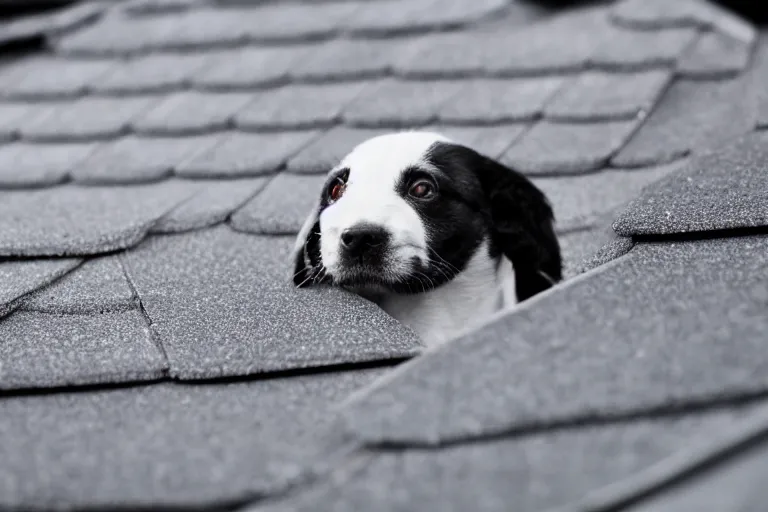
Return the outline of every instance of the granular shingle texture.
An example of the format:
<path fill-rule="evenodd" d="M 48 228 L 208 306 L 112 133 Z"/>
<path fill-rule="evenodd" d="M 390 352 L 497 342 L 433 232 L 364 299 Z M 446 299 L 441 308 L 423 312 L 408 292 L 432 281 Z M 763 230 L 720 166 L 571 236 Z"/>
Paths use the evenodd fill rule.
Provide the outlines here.
<path fill-rule="evenodd" d="M 673 174 L 649 187 L 616 219 L 615 228 L 618 233 L 625 235 L 655 235 L 768 226 L 768 133 L 756 132 L 692 160 L 679 172 Z"/>
<path fill-rule="evenodd" d="M 55 387 L 114 382 L 125 382 L 155 379 L 163 375 L 166 365 L 163 355 L 153 341 L 146 320 L 137 309 L 128 311 L 88 315 L 72 314 L 61 315 L 21 311 L 17 311 L 0 323 L 0 338 L 4 341 L 0 346 L 0 389 Z"/>
<path fill-rule="evenodd" d="M 592 123 L 563 123 L 547 121 L 539 122 L 519 138 L 502 157 L 502 161 L 527 174 L 534 175 L 579 174 L 603 168 L 616 151 L 620 149 L 630 138 L 639 125 L 638 120 Z"/>
<path fill-rule="evenodd" d="M 683 416 L 611 425 L 558 430 L 551 432 L 434 449 L 371 450 L 368 460 L 348 469 L 340 470 L 336 481 L 322 482 L 314 491 L 274 506 L 252 509 L 274 512 L 287 510 L 350 512 L 360 510 L 437 510 L 452 511 L 475 510 L 484 512 L 507 511 L 513 502 L 515 511 L 535 512 L 565 508 L 618 481 L 636 474 L 699 442 L 715 439 L 723 433 L 765 412 L 765 402 L 750 407 L 721 410 Z M 395 488 L 397 494 L 384 500 Z"/>
<path fill-rule="evenodd" d="M 117 256 L 105 256 L 88 260 L 79 267 L 52 284 L 38 290 L 25 299 L 20 309 L 24 311 L 33 311 L 56 314 L 77 314 L 100 313 L 108 311 L 123 311 L 134 308 L 137 302 L 127 280 L 125 273 Z"/>
<path fill-rule="evenodd" d="M 0 0 L 0 338 L 0 507 L 11 512 L 35 510 L 331 510 L 596 512 L 636 512 L 681 474 L 694 475 L 705 461 L 713 461 L 706 492 L 682 490 L 683 499 L 662 501 L 660 507 L 719 512 L 742 512 L 724 497 L 741 496 L 745 507 L 763 503 L 748 477 L 739 478 L 719 455 L 726 435 L 745 452 L 758 452 L 744 439 L 764 435 L 768 419 L 742 430 L 753 409 L 764 409 L 768 297 L 765 150 L 768 122 L 768 48 L 765 29 L 711 0 L 621 0 L 589 3 L 504 0 L 86 0 L 60 8 L 36 0 L 33 14 L 20 14 Z M 411 331 L 371 302 L 341 288 L 293 286 L 295 235 L 318 202 L 327 173 L 361 142 L 396 129 L 438 132 L 526 175 L 544 192 L 553 209 L 565 281 L 439 347 L 425 348 Z"/>
<path fill-rule="evenodd" d="M 66 259 L 35 259 L 26 261 L 22 260 L 0 260 L 0 317 L 4 316 L 14 309 L 19 306 L 19 300 L 38 289 L 59 278 L 79 265 L 81 260 L 73 258 Z"/>
<path fill-rule="evenodd" d="M 0 427 L 5 434 L 0 441 L 0 504 L 4 509 L 69 507 L 78 508 L 89 506 L 108 508 L 117 502 L 152 508 L 159 506 L 194 506 L 246 499 L 278 491 L 295 482 L 319 454 L 333 451 L 337 442 L 329 429 L 332 420 L 331 407 L 382 373 L 380 369 L 205 386 L 170 383 L 120 389 L 5 398 L 0 403 Z"/>
<path fill-rule="evenodd" d="M 446 346 L 403 366 L 398 376 L 368 393 L 344 412 L 352 431 L 365 440 L 432 443 L 575 419 L 614 416 L 765 391 L 768 381 L 760 377 L 768 364 L 762 347 L 768 322 L 768 276 L 764 271 L 768 258 L 768 236 L 638 245 L 625 257 L 547 294 Z M 551 320 L 555 311 L 559 321 Z"/>
<path fill-rule="evenodd" d="M 214 229 L 166 238 L 154 238 L 124 256 L 144 307 L 168 356 L 172 374 L 184 379 L 241 375 L 279 370 L 409 357 L 418 352 L 420 346 L 414 334 L 369 302 L 349 293 L 330 288 L 321 288 L 306 292 L 295 289 L 290 280 L 290 268 L 286 267 L 294 241 L 292 237 L 261 237 L 237 233 L 225 226 Z"/>
<path fill-rule="evenodd" d="M 27 191 L 0 191 L 0 256 L 45 256 L 94 254 L 129 247 L 142 239 L 154 222 L 174 207 L 191 196 L 191 189 L 180 182 L 166 182 L 152 185 L 116 188 L 112 187 L 96 187 L 84 188 L 73 186 Z"/>

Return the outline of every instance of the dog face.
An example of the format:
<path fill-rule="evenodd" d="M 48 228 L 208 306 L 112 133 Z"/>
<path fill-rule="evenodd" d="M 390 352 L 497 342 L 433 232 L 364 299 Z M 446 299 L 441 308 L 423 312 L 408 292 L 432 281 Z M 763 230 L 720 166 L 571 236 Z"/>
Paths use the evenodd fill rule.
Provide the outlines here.
<path fill-rule="evenodd" d="M 514 267 L 518 300 L 523 300 L 549 287 L 561 278 L 561 262 L 559 246 L 553 231 L 552 211 L 543 193 L 522 175 L 464 146 L 435 133 L 421 132 L 401 132 L 371 138 L 356 147 L 330 172 L 317 202 L 298 236 L 295 251 L 294 283 L 298 286 L 325 283 L 342 286 L 366 296 L 425 293 L 454 279 L 481 249 L 489 259 L 509 258 Z"/>

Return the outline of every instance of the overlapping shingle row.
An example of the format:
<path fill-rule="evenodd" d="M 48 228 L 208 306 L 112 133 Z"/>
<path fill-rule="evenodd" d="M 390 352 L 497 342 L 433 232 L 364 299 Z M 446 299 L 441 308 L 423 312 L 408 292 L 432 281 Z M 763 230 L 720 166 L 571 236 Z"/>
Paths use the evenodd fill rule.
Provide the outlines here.
<path fill-rule="evenodd" d="M 142 0 L 83 4 L 56 16 L 35 18 L 51 50 L 0 65 L 0 413 L 0 429 L 15 441 L 0 445 L 0 508 L 233 505 L 269 498 L 266 509 L 508 510 L 510 499 L 531 512 L 580 502 L 608 503 L 602 487 L 639 474 L 697 437 L 705 442 L 749 418 L 762 417 L 763 401 L 733 406 L 766 390 L 761 335 L 766 329 L 764 170 L 765 136 L 747 133 L 766 125 L 765 52 L 754 27 L 711 3 L 695 0 L 638 2 L 630 0 L 549 15 L 545 9 L 507 1 L 401 0 L 251 3 L 234 0 Z M 338 290 L 295 291 L 290 281 L 292 239 L 314 203 L 325 173 L 359 141 L 401 127 L 438 130 L 530 175 L 553 201 L 569 281 L 526 305 L 392 372 L 361 369 L 368 365 L 391 365 L 420 352 L 417 338 L 369 302 Z M 129 383 L 134 387 L 107 391 L 100 386 Z M 62 29 L 50 24 L 64 17 L 75 20 Z M 248 382 L 210 385 L 221 378 Z"/>

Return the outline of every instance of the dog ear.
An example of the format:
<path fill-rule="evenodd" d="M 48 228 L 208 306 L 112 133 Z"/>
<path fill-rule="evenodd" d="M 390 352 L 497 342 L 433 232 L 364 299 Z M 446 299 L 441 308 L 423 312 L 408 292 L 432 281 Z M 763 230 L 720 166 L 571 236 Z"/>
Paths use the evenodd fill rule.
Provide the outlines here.
<path fill-rule="evenodd" d="M 493 242 L 514 265 L 518 301 L 523 301 L 549 288 L 562 279 L 562 261 L 559 243 L 554 231 L 554 215 L 550 204 L 544 193 L 522 174 L 484 155 L 475 152 L 473 166 L 489 203 L 489 212 L 493 229 Z"/>
<path fill-rule="evenodd" d="M 320 227 L 318 215 L 318 205 L 314 205 L 297 236 L 293 251 L 293 259 L 294 263 L 293 280 L 294 285 L 298 287 L 306 287 L 317 283 L 317 278 L 318 270 L 322 267 L 321 263 L 320 248 Z"/>

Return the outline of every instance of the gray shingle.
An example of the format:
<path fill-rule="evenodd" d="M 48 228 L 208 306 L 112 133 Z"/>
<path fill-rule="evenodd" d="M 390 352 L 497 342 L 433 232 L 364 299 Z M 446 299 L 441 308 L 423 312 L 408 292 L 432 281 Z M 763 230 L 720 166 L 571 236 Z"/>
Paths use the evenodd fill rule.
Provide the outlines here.
<path fill-rule="evenodd" d="M 241 12 L 246 13 L 248 39 L 252 41 L 291 41 L 312 40 L 328 37 L 336 33 L 341 29 L 348 27 L 348 19 L 358 8 L 360 4 L 353 2 L 322 2 L 315 5 L 305 3 L 301 4 L 281 3 L 269 5 L 256 9 L 245 9 Z"/>
<path fill-rule="evenodd" d="M 90 56 L 122 55 L 143 52 L 159 46 L 169 39 L 178 28 L 178 16 L 145 16 L 132 18 L 121 16 L 105 16 L 97 23 L 53 41 L 56 52 L 63 55 L 78 56 Z M 136 36 L 141 33 L 141 37 Z"/>
<path fill-rule="evenodd" d="M 492 158 L 497 159 L 524 133 L 528 126 L 522 123 L 493 126 L 454 126 L 436 125 L 424 128 L 424 130 L 435 131 L 442 134 L 458 143 L 465 145 Z"/>
<path fill-rule="evenodd" d="M 128 268 L 144 306 L 168 355 L 172 375 L 185 379 L 246 375 L 255 373 L 405 357 L 415 354 L 420 346 L 415 335 L 370 302 L 336 288 L 295 289 L 291 280 L 290 256 L 294 242 L 294 237 L 263 237 L 237 233 L 225 226 L 171 237 L 154 237 L 126 255 Z"/>
<path fill-rule="evenodd" d="M 430 450 L 408 449 L 397 451 L 375 451 L 357 465 L 338 472 L 339 477 L 321 482 L 314 491 L 274 507 L 259 507 L 251 511 L 318 511 L 350 512 L 360 510 L 383 511 L 410 511 L 423 510 L 497 512 L 508 511 L 513 502 L 515 512 L 540 512 L 546 510 L 597 510 L 580 504 L 623 479 L 635 477 L 668 460 L 670 455 L 706 442 L 714 443 L 727 432 L 765 412 L 767 406 L 762 402 L 748 407 L 736 407 L 657 419 L 646 419 L 600 426 L 585 426 Z M 681 507 L 670 510 L 736 511 L 732 509 Z"/>
<path fill-rule="evenodd" d="M 76 96 L 85 92 L 90 84 L 109 71 L 115 65 L 114 61 L 90 60 L 69 60 L 46 57 L 24 58 L 0 71 L 0 93 L 4 98 L 21 99 L 33 99 Z"/>
<path fill-rule="evenodd" d="M 764 507 L 767 499 L 764 476 L 768 470 L 768 455 L 765 442 L 756 442 L 754 446 L 750 446 L 710 467 L 702 470 L 668 489 L 664 489 L 631 507 L 627 512 L 670 512 L 684 510 L 738 512 L 760 512 Z"/>
<path fill-rule="evenodd" d="M 508 3 L 504 0 L 481 0 L 473 2 L 466 2 L 462 0 L 388 0 L 381 2 L 374 2 L 363 4 L 346 23 L 345 27 L 352 33 L 376 36 L 453 28 L 463 26 L 501 12 L 507 7 Z"/>
<path fill-rule="evenodd" d="M 226 504 L 279 492 L 295 481 L 317 461 L 340 446 L 330 431 L 333 417 L 331 407 L 359 388 L 382 374 L 382 370 L 365 370 L 211 385 L 185 385 L 170 383 L 106 390 L 4 398 L 0 403 L 0 429 L 5 434 L 0 441 L 0 507 L 5 509 L 112 508 L 118 503 L 127 508 L 218 508 Z"/>
<path fill-rule="evenodd" d="M 629 142 L 612 160 L 612 164 L 619 167 L 634 167 L 650 165 L 671 161 L 698 149 L 705 149 L 750 131 L 755 124 L 756 113 L 753 88 L 743 74 L 739 79 L 709 82 L 682 80 L 675 81 L 662 98 L 656 107 Z"/>
<path fill-rule="evenodd" d="M 584 173 L 604 167 L 612 156 L 628 141 L 639 124 L 638 120 L 590 123 L 562 123 L 546 121 L 539 122 L 517 140 L 515 144 L 503 155 L 502 160 L 522 172 L 533 175 L 563 175 Z"/>
<path fill-rule="evenodd" d="M 254 95 L 245 93 L 216 93 L 180 92 L 169 96 L 143 115 L 135 119 L 132 123 L 132 127 L 137 133 L 156 135 L 179 135 L 194 134 L 219 130 L 229 127 L 236 112 L 253 100 Z"/>
<path fill-rule="evenodd" d="M 189 198 L 192 192 L 183 182 L 166 182 L 157 184 L 127 187 L 88 187 L 68 186 L 42 190 L 8 191 L 0 192 L 0 256 L 19 256 L 80 255 L 101 253 L 129 247 L 142 239 L 152 224 L 176 205 Z"/>
<path fill-rule="evenodd" d="M 46 187 L 66 181 L 72 171 L 96 149 L 96 144 L 36 144 L 14 143 L 0 146 L 0 188 Z"/>
<path fill-rule="evenodd" d="M 81 314 L 126 311 L 137 306 L 125 275 L 117 256 L 108 256 L 88 260 L 82 265 L 51 285 L 37 290 L 24 299 L 19 310 L 58 314 Z"/>
<path fill-rule="evenodd" d="M 121 10 L 130 15 L 139 16 L 144 15 L 174 13 L 184 11 L 190 8 L 197 7 L 205 4 L 207 0 L 127 0 L 120 7 Z"/>
<path fill-rule="evenodd" d="M 763 270 L 768 262 L 768 237 L 747 237 L 677 243 L 637 244 L 629 254 L 579 279 L 574 279 L 485 326 L 411 362 L 392 380 L 361 397 L 345 413 L 354 432 L 368 440 L 435 442 L 581 418 L 603 418 L 705 402 L 764 392 L 768 384 L 764 343 L 768 320 L 768 277 Z"/>
<path fill-rule="evenodd" d="M 353 102 L 345 110 L 343 114 L 344 121 L 349 125 L 378 128 L 385 127 L 403 127 L 424 125 L 435 121 L 441 105 L 457 94 L 463 84 L 456 81 L 437 81 L 429 82 L 384 80 L 371 85 Z"/>
<path fill-rule="evenodd" d="M 756 132 L 743 137 L 716 150 L 710 151 L 694 159 L 680 171 L 646 189 L 619 217 L 614 225 L 617 232 L 624 235 L 681 233 L 762 226 L 768 226 L 768 133 Z"/>
<path fill-rule="evenodd" d="M 295 67 L 300 66 L 306 56 L 311 55 L 310 50 L 313 46 L 294 45 L 285 47 L 260 47 L 249 46 L 228 51 L 223 51 L 212 57 L 208 65 L 192 76 L 192 82 L 195 87 L 203 89 L 222 90 L 271 86 L 286 82 Z"/>
<path fill-rule="evenodd" d="M 146 321 L 139 310 L 89 315 L 57 315 L 33 312 L 18 311 L 0 322 L 0 336 L 3 340 L 0 350 L 0 389 L 8 389 L 53 387 L 146 380 L 153 380 L 161 376 L 165 368 L 165 362 L 162 354 L 152 340 Z"/>
<path fill-rule="evenodd" d="M 201 135 L 203 136 L 152 138 L 129 136 L 105 143 L 85 161 L 73 170 L 72 177 L 76 182 L 91 184 L 147 183 L 164 179 L 171 175 L 178 165 L 217 142 L 218 138 L 213 135 Z"/>
<path fill-rule="evenodd" d="M 4 316 L 19 306 L 21 298 L 59 278 L 79 265 L 81 261 L 77 259 L 37 259 L 33 260 L 0 260 L 0 317 Z"/>
<path fill-rule="evenodd" d="M 74 141 L 113 138 L 127 132 L 132 121 L 140 117 L 158 102 L 158 98 L 152 97 L 116 98 L 106 98 L 86 97 L 71 103 L 61 103 L 51 107 L 48 112 L 23 126 L 20 134 L 23 139 L 38 141 Z"/>
<path fill-rule="evenodd" d="M 0 42 L 4 43 L 42 36 L 54 36 L 61 32 L 68 31 L 93 21 L 103 12 L 106 6 L 97 2 L 85 2 L 54 10 L 44 10 L 38 13 L 23 16 L 5 21 L 0 27 Z"/>
<path fill-rule="evenodd" d="M 166 19 L 166 23 L 174 25 L 174 30 L 164 33 L 162 37 L 152 42 L 151 49 L 205 49 L 211 47 L 233 46 L 247 42 L 248 23 L 259 23 L 259 19 L 251 15 L 252 10 L 230 9 L 218 9 L 214 7 L 189 10 L 184 12 L 156 17 Z"/>
<path fill-rule="evenodd" d="M 184 87 L 189 85 L 193 76 L 205 67 L 208 60 L 212 58 L 212 54 L 206 53 L 168 53 L 166 54 L 152 54 L 135 57 L 118 66 L 113 67 L 112 71 L 91 84 L 90 88 L 93 92 L 115 94 L 157 92 Z"/>
<path fill-rule="evenodd" d="M 563 273 L 564 279 L 570 279 L 581 273 L 586 261 L 591 261 L 603 247 L 605 235 L 603 227 L 599 226 L 588 229 L 567 233 L 559 237 L 559 241 L 563 262 Z"/>
<path fill-rule="evenodd" d="M 745 70 L 749 65 L 752 56 L 753 46 L 714 31 L 704 33 L 695 45 L 686 52 L 678 62 L 677 72 L 687 77 L 712 79 L 733 77 Z"/>
<path fill-rule="evenodd" d="M 604 10 L 600 9 L 578 9 L 510 31 L 506 26 L 494 31 L 461 32 L 430 36 L 416 42 L 413 48 L 395 63 L 395 72 L 400 75 L 417 77 L 446 76 L 469 76 L 481 73 L 493 75 L 518 76 L 563 73 L 583 69 L 595 47 L 603 39 L 607 24 Z"/>
<path fill-rule="evenodd" d="M 645 69 L 653 67 L 667 67 L 674 66 L 677 61 L 696 40 L 700 36 L 695 28 L 672 28 L 656 31 L 627 30 L 618 28 L 611 30 L 602 43 L 596 47 L 590 58 L 590 62 L 599 68 L 617 70 L 630 70 Z"/>
<path fill-rule="evenodd" d="M 697 27 L 714 29 L 721 33 L 746 43 L 752 42 L 756 37 L 756 30 L 751 24 L 723 8 L 710 1 L 692 0 L 679 0 L 671 3 L 665 0 L 623 0 L 615 4 L 611 10 L 611 17 L 617 23 L 642 29 L 657 29 L 673 27 Z"/>
<path fill-rule="evenodd" d="M 630 172 L 618 170 L 608 170 L 604 172 L 578 176 L 550 178 L 535 178 L 534 182 L 548 197 L 553 205 L 558 232 L 566 232 L 593 226 L 598 218 L 610 211 L 623 206 L 638 196 L 645 187 L 671 173 L 676 173 L 682 165 L 681 161 L 674 163 Z"/>
<path fill-rule="evenodd" d="M 336 80 L 370 78 L 384 75 L 390 72 L 394 62 L 409 45 L 413 44 L 410 40 L 402 41 L 388 39 L 380 40 L 334 39 L 321 45 L 305 59 L 296 64 L 291 71 L 291 76 L 297 80 L 314 82 Z"/>
<path fill-rule="evenodd" d="M 353 83 L 298 85 L 290 85 L 260 94 L 256 99 L 238 112 L 234 119 L 236 127 L 247 130 L 272 129 L 305 129 L 332 126 L 339 121 L 344 107 L 355 99 L 367 84 L 363 81 Z"/>
<path fill-rule="evenodd" d="M 302 175 L 281 173 L 271 180 L 264 190 L 246 204 L 233 215 L 231 221 L 232 227 L 239 231 L 261 234 L 297 234 L 310 210 L 320 197 L 321 188 L 326 178 L 326 175 Z"/>
<path fill-rule="evenodd" d="M 199 182 L 200 193 L 195 194 L 192 198 L 170 212 L 162 218 L 152 227 L 151 232 L 156 233 L 177 233 L 211 226 L 225 221 L 231 213 L 239 208 L 262 189 L 267 183 L 267 177 L 232 180 L 217 182 Z"/>
<path fill-rule="evenodd" d="M 176 172 L 179 176 L 196 178 L 203 177 L 236 177 L 257 176 L 275 172 L 282 168 L 289 159 L 296 154 L 315 137 L 320 134 L 315 131 L 294 131 L 290 132 L 266 133 L 250 133 L 228 132 L 221 135 L 218 142 L 177 167 Z"/>
<path fill-rule="evenodd" d="M 445 103 L 438 109 L 438 120 L 444 123 L 467 124 L 491 124 L 532 120 L 540 115 L 547 102 L 561 85 L 562 80 L 558 78 L 521 78 L 506 80 L 488 79 L 467 81 L 460 89 L 453 100 Z"/>
<path fill-rule="evenodd" d="M 302 174 L 327 173 L 331 168 L 339 163 L 343 157 L 357 145 L 372 137 L 383 134 L 390 130 L 383 129 L 359 128 L 342 126 L 338 126 L 327 131 L 302 148 L 297 154 L 288 160 L 287 171 Z"/>
<path fill-rule="evenodd" d="M 567 82 L 544 108 L 544 116 L 552 120 L 569 121 L 589 121 L 631 119 L 639 116 L 644 117 L 650 112 L 667 87 L 672 78 L 672 72 L 668 70 L 653 70 L 644 72 L 626 73 L 615 73 L 596 71 L 585 72 Z"/>
<path fill-rule="evenodd" d="M 0 143 L 17 137 L 22 127 L 28 122 L 32 121 L 37 116 L 44 115 L 44 109 L 40 108 L 38 104 L 34 103 L 0 103 Z"/>

